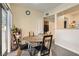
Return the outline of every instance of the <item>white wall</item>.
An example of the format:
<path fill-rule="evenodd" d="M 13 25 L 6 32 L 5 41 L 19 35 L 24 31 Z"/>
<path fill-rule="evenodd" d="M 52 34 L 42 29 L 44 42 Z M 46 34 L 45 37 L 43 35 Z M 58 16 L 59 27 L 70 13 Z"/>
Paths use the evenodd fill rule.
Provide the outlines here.
<path fill-rule="evenodd" d="M 43 32 L 43 13 L 39 11 L 32 8 L 31 8 L 24 6 L 20 6 L 17 4 L 18 5 L 11 4 L 11 7 L 13 15 L 13 24 L 19 28 L 23 29 L 22 30 L 22 31 L 23 36 L 25 36 L 29 35 L 29 32 L 32 31 L 37 35 L 39 32 Z M 30 15 L 26 15 L 25 12 L 26 10 L 30 10 L 31 14 Z"/>
<path fill-rule="evenodd" d="M 50 34 L 54 34 L 55 30 L 55 26 L 54 22 L 50 21 L 49 22 L 49 31 L 52 33 Z"/>
<path fill-rule="evenodd" d="M 57 30 L 56 33 L 56 41 L 55 39 L 56 44 L 69 50 L 78 54 L 79 54 L 79 30 L 77 29 L 73 30 L 75 29 L 64 29 L 62 30 Z"/>

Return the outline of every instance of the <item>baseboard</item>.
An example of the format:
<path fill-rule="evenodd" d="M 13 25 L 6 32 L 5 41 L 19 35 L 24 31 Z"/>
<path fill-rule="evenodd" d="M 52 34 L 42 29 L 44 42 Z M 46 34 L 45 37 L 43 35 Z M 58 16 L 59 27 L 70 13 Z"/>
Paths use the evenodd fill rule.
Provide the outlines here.
<path fill-rule="evenodd" d="M 4 54 L 3 55 L 3 56 L 7 56 L 7 49 Z"/>
<path fill-rule="evenodd" d="M 56 43 L 55 44 L 61 47 L 70 51 L 79 55 L 79 52 L 76 51 L 66 47 L 60 44 Z"/>

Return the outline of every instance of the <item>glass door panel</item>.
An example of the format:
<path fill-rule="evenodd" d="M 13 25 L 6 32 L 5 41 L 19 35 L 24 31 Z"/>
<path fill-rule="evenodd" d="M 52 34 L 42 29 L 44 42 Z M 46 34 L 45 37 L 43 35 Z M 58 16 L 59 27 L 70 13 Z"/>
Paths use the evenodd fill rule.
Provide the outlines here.
<path fill-rule="evenodd" d="M 2 7 L 2 56 L 7 50 L 7 23 L 6 25 L 7 21 L 7 13 Z"/>

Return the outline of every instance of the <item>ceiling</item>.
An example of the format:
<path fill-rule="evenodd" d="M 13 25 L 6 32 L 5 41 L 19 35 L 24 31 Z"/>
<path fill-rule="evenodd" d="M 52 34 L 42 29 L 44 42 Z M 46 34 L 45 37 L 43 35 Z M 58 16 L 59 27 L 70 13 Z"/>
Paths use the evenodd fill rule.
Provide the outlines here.
<path fill-rule="evenodd" d="M 38 10 L 44 12 L 49 11 L 53 9 L 62 4 L 63 3 L 21 3 L 17 5 L 27 6 Z"/>
<path fill-rule="evenodd" d="M 77 5 L 73 7 L 63 11 L 59 13 L 58 12 L 58 16 L 64 15 L 68 14 L 74 16 L 78 14 L 79 14 L 79 5 Z"/>

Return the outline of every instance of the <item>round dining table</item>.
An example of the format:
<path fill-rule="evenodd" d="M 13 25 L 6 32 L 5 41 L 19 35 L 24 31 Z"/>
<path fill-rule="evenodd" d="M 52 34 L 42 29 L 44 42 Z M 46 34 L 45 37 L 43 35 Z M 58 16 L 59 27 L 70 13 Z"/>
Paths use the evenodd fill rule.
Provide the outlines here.
<path fill-rule="evenodd" d="M 43 42 L 43 38 L 44 36 L 30 36 L 30 37 L 29 36 L 25 36 L 22 40 L 21 42 L 24 42 L 22 44 L 25 44 L 28 43 L 28 49 L 29 49 L 29 51 L 32 51 L 32 47 L 33 45 L 32 44 L 35 44 L 34 46 L 37 46 L 40 42 Z M 48 41 L 48 39 L 46 41 Z M 36 44 L 35 43 L 36 43 Z M 39 53 L 40 54 L 40 53 Z"/>
<path fill-rule="evenodd" d="M 30 36 L 26 36 L 21 40 L 21 44 L 27 44 L 28 42 L 28 49 L 30 54 L 31 52 L 31 56 L 32 55 L 31 51 L 32 53 L 32 48 L 33 46 L 37 46 L 37 44 L 43 41 L 43 37 L 36 36 L 32 36 L 28 37 Z M 21 55 L 22 51 L 19 47 L 16 52 L 17 52 L 17 55 Z"/>
<path fill-rule="evenodd" d="M 43 41 L 43 36 L 39 37 L 41 36 L 30 36 L 32 37 L 26 36 L 28 37 L 24 37 L 23 39 L 25 42 L 34 43 L 38 43 Z"/>
<path fill-rule="evenodd" d="M 25 37 L 24 37 L 22 41 L 23 41 L 24 44 L 27 44 L 28 42 L 28 48 L 29 52 L 32 52 L 32 50 L 33 52 L 32 47 L 36 46 L 42 42 L 43 42 L 43 36 L 29 36 L 31 37 L 27 36 Z"/>

